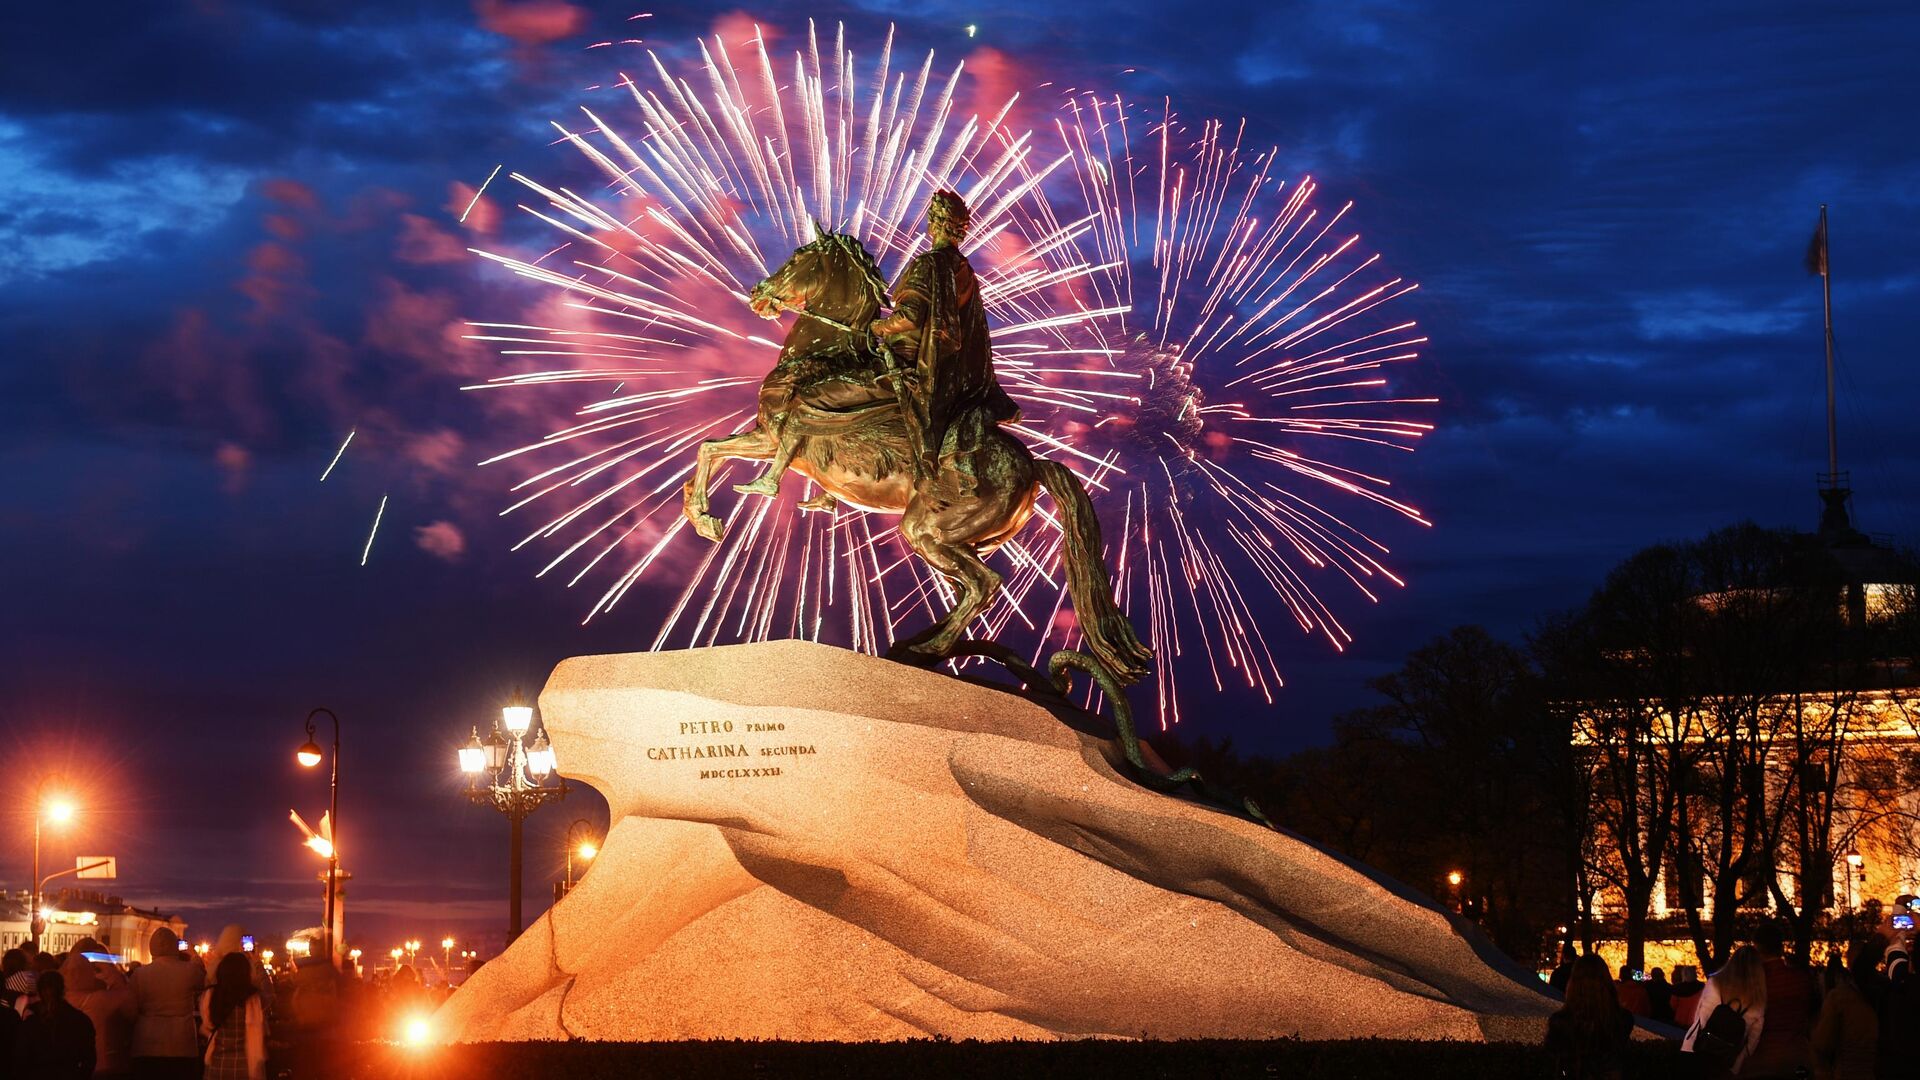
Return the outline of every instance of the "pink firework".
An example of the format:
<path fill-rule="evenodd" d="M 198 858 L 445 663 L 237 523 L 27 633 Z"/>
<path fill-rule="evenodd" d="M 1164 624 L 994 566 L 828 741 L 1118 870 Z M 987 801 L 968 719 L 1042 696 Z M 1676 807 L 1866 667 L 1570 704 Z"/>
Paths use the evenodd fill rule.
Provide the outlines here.
<path fill-rule="evenodd" d="M 1099 499 L 1124 605 L 1146 627 L 1161 662 L 1157 679 L 1163 726 L 1179 720 L 1176 672 L 1203 663 L 1216 690 L 1234 680 L 1271 698 L 1281 681 L 1275 631 L 1285 626 L 1343 649 L 1352 639 L 1336 612 L 1341 592 L 1377 601 L 1381 584 L 1400 585 L 1372 523 L 1384 517 L 1429 524 L 1417 509 L 1391 495 L 1387 469 L 1366 461 L 1409 452 L 1432 425 L 1405 415 L 1435 401 L 1394 395 L 1391 372 L 1416 361 L 1426 337 L 1389 305 L 1417 287 L 1386 270 L 1348 223 L 1351 202 L 1330 211 L 1317 205 L 1315 180 L 1281 175 L 1278 151 L 1250 152 L 1240 143 L 1246 125 L 1185 124 L 1164 104 L 1147 111 L 1118 98 L 1081 95 L 1067 100 L 1054 133 L 1074 157 L 1074 187 L 1054 187 L 1048 222 L 1091 214 L 1094 224 L 1048 255 L 1062 264 L 1096 268 L 1065 279 L 1048 297 L 1061 310 L 1086 312 L 1086 318 L 1061 322 L 1057 341 L 1083 356 L 1074 364 L 1010 370 L 1031 400 L 1052 406 L 1033 420 L 1073 450 L 1105 492 Z"/>
<path fill-rule="evenodd" d="M 701 43 L 697 59 L 676 67 L 655 56 L 647 80 L 628 78 L 557 133 L 573 169 L 565 182 L 510 174 L 530 226 L 524 252 L 479 254 L 556 291 L 539 321 L 475 324 L 516 370 L 474 388 L 588 389 L 569 423 L 495 459 L 529 466 L 506 513 L 535 519 L 520 545 L 549 551 L 540 572 L 599 584 L 587 618 L 611 611 L 641 581 L 679 586 L 651 615 L 653 648 L 800 636 L 878 652 L 948 604 L 947 587 L 900 542 L 891 519 L 859 513 L 799 514 L 806 491 L 715 508 L 730 519 L 725 541 L 711 546 L 685 526 L 678 497 L 700 444 L 751 424 L 757 387 L 786 331 L 751 316 L 744 295 L 821 224 L 859 237 L 892 274 L 916 251 L 925 196 L 942 186 L 959 190 L 976 210 L 968 252 L 981 274 L 1002 379 L 1026 412 L 1020 429 L 1037 452 L 1075 467 L 1100 499 L 1121 596 L 1160 654 L 1158 693 L 1163 724 L 1179 718 L 1174 674 L 1203 655 L 1217 687 L 1234 678 L 1269 695 L 1280 682 L 1268 613 L 1341 646 L 1348 638 L 1320 588 L 1329 578 L 1373 598 L 1387 551 L 1340 504 L 1422 519 L 1345 452 L 1407 450 L 1428 426 L 1398 418 L 1384 372 L 1412 360 L 1423 337 L 1378 309 L 1413 287 L 1386 275 L 1341 226 L 1347 212 L 1316 209 L 1311 180 L 1281 184 L 1272 153 L 1246 156 L 1210 122 L 1189 133 L 1166 109 L 1145 119 L 1115 100 L 1073 100 L 1050 131 L 1020 132 L 1007 125 L 1013 102 L 969 102 L 962 67 L 937 68 L 933 56 L 896 68 L 891 36 L 863 69 L 837 29 L 826 48 L 810 26 L 803 48 L 779 64 L 762 41 Z M 1032 528 L 998 555 L 1007 585 L 980 632 L 1045 648 L 1074 643 L 1051 508 L 1044 505 Z"/>

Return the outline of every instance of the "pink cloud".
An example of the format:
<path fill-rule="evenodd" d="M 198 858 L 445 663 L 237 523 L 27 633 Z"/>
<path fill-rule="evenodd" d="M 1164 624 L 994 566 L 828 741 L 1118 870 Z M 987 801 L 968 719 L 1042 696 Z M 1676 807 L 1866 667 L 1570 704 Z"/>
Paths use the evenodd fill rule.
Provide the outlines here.
<path fill-rule="evenodd" d="M 477 0 L 475 7 L 482 26 L 490 31 L 527 45 L 542 45 L 579 33 L 587 25 L 588 13 L 586 9 L 563 0 L 522 0 L 516 3 L 505 0 Z"/>
<path fill-rule="evenodd" d="M 458 561 L 465 553 L 467 545 L 463 532 L 453 523 L 444 520 L 440 520 L 414 529 L 416 546 L 429 554 L 449 562 Z"/>
<path fill-rule="evenodd" d="M 710 32 L 721 39 L 729 48 L 745 45 L 753 40 L 757 32 L 770 48 L 779 36 L 776 28 L 759 23 L 754 17 L 744 11 L 736 10 L 718 15 L 711 25 Z M 745 58 L 736 56 L 736 62 Z"/>
<path fill-rule="evenodd" d="M 215 452 L 214 461 L 224 474 L 222 488 L 228 495 L 236 494 L 243 490 L 247 483 L 252 462 L 252 455 L 246 448 L 230 442 L 220 444 Z"/>
<path fill-rule="evenodd" d="M 261 186 L 261 193 L 267 198 L 291 208 L 308 211 L 316 210 L 319 206 L 319 199 L 313 189 L 300 181 L 282 177 L 265 180 Z"/>
<path fill-rule="evenodd" d="M 457 474 L 465 470 L 467 453 L 465 440 L 457 433 L 446 428 L 412 438 L 406 443 L 404 454 L 408 461 L 430 472 L 440 474 Z"/>
<path fill-rule="evenodd" d="M 479 189 L 475 186 L 456 181 L 449 184 L 449 201 L 444 208 L 457 218 L 464 215 L 464 227 L 478 234 L 492 234 L 497 230 L 501 216 L 499 208 L 493 200 L 483 195 L 476 199 Z"/>
<path fill-rule="evenodd" d="M 395 246 L 395 257 L 402 262 L 413 264 L 447 264 L 463 262 L 469 257 L 460 239 L 421 215 L 407 213 L 401 215 L 401 231 Z"/>

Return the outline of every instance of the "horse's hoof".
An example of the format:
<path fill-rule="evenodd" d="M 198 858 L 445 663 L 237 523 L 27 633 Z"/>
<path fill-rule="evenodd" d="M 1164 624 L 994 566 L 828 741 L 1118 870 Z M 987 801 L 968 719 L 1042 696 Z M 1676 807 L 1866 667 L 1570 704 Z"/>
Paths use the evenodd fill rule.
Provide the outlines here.
<path fill-rule="evenodd" d="M 836 509 L 839 504 L 837 499 L 830 494 L 822 493 L 799 503 L 797 508 L 804 512 L 830 512 Z"/>
<path fill-rule="evenodd" d="M 698 534 L 709 541 L 718 542 L 723 539 L 725 532 L 725 523 L 718 518 L 710 514 L 699 514 L 693 518 L 693 525 Z"/>
<path fill-rule="evenodd" d="M 770 497 L 777 496 L 779 489 L 778 481 L 763 477 L 752 482 L 733 485 L 733 491 L 743 495 L 762 495 Z"/>

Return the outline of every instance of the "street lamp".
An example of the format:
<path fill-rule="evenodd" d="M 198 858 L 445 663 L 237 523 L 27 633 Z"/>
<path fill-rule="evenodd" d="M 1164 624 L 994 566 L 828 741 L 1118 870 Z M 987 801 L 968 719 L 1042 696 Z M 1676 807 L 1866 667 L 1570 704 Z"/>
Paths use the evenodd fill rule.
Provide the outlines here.
<path fill-rule="evenodd" d="M 57 825 L 67 824 L 75 817 L 76 807 L 72 801 L 62 796 L 47 797 L 46 788 L 50 778 L 43 777 L 36 789 L 34 807 L 34 847 L 31 896 L 29 914 L 30 940 L 37 953 L 46 917 L 42 909 L 42 894 L 44 886 L 41 876 L 41 834 L 43 822 L 50 821 Z"/>
<path fill-rule="evenodd" d="M 1849 917 L 1853 913 L 1856 903 L 1855 881 L 1856 875 L 1864 881 L 1863 857 L 1856 849 L 1850 849 L 1844 854 L 1844 859 L 1849 868 L 1846 874 L 1847 880 L 1847 887 L 1848 909 Z"/>
<path fill-rule="evenodd" d="M 489 805 L 507 815 L 510 822 L 510 901 L 508 942 L 515 940 L 522 930 L 523 825 L 525 818 L 545 803 L 564 798 L 570 789 L 563 779 L 550 786 L 547 781 L 558 767 L 554 750 L 542 727 L 530 745 L 525 738 L 533 727 L 533 707 L 525 704 L 518 691 L 501 712 L 501 719 L 483 743 L 475 730 L 468 743 L 458 749 L 459 765 L 468 778 L 467 796 L 476 804 Z"/>
<path fill-rule="evenodd" d="M 451 950 L 456 941 L 450 936 L 446 936 L 441 941 L 443 952 L 443 963 L 442 968 L 443 978 L 449 978 Z"/>
<path fill-rule="evenodd" d="M 591 836 L 585 837 L 576 843 L 574 837 L 576 832 L 582 825 L 591 829 L 591 822 L 584 818 L 575 820 L 569 827 L 565 838 L 566 852 L 565 878 L 561 892 L 562 897 L 570 892 L 575 883 L 574 864 L 576 856 L 583 861 L 590 861 L 598 854 L 598 846 Z"/>
<path fill-rule="evenodd" d="M 310 711 L 305 720 L 306 741 L 296 750 L 296 759 L 303 767 L 312 768 L 318 765 L 325 755 L 315 740 L 315 718 L 324 714 L 332 721 L 333 734 L 328 829 L 332 841 L 310 845 L 327 859 L 325 918 L 322 937 L 327 963 L 331 966 L 335 961 L 335 935 L 338 887 L 338 864 L 337 839 L 340 835 L 338 815 L 338 775 L 340 737 L 338 717 L 329 709 L 321 707 Z"/>

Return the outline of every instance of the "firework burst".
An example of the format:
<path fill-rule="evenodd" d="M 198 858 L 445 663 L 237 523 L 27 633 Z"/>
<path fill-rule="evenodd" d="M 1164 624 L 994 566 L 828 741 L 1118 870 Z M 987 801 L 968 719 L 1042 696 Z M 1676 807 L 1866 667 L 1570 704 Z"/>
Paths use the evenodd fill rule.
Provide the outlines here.
<path fill-rule="evenodd" d="M 1316 182 L 1283 176 L 1277 149 L 1250 153 L 1242 144 L 1243 129 L 1211 120 L 1188 126 L 1165 103 L 1149 111 L 1118 98 L 1081 94 L 1066 100 L 1053 132 L 1074 158 L 1073 186 L 1055 189 L 1049 212 L 1073 205 L 1095 222 L 1048 257 L 1093 270 L 1064 280 L 1049 298 L 1061 309 L 1087 315 L 1061 324 L 1059 341 L 1099 360 L 1013 376 L 1044 375 L 1024 396 L 1053 406 L 1034 420 L 1093 461 L 1084 468 L 1098 484 L 1122 601 L 1146 627 L 1161 664 L 1157 673 L 1162 726 L 1180 719 L 1175 669 L 1183 657 L 1202 662 L 1217 690 L 1234 680 L 1271 698 L 1282 682 L 1273 631 L 1287 625 L 1343 649 L 1353 639 L 1335 611 L 1342 592 L 1376 601 L 1382 584 L 1399 585 L 1373 523 L 1384 517 L 1429 524 L 1418 510 L 1391 495 L 1386 470 L 1359 462 L 1410 451 L 1432 425 L 1407 416 L 1434 401 L 1393 395 L 1390 372 L 1415 361 L 1426 339 L 1411 319 L 1396 317 L 1388 305 L 1417 287 L 1387 271 L 1348 224 L 1351 202 L 1330 211 L 1316 205 Z"/>
<path fill-rule="evenodd" d="M 554 125 L 577 176 L 544 183 L 515 171 L 493 184 L 518 189 L 528 229 L 524 252 L 477 252 L 561 297 L 542 321 L 474 325 L 516 369 L 472 389 L 543 387 L 576 395 L 574 417 L 542 439 L 490 459 L 527 468 L 505 513 L 535 521 L 518 545 L 548 550 L 540 574 L 598 583 L 587 619 L 611 610 L 650 573 L 683 585 L 654 615 L 653 648 L 801 635 L 877 652 L 944 609 L 951 595 L 899 539 L 892 520 L 852 511 L 801 515 L 792 496 L 734 504 L 725 541 L 710 546 L 685 526 L 679 499 L 700 442 L 744 430 L 784 332 L 750 316 L 745 294 L 822 224 L 861 238 L 891 276 L 924 244 L 921 209 L 933 189 L 955 188 L 976 210 L 967 252 L 980 273 L 1002 379 L 1026 412 L 1019 429 L 1036 451 L 1075 467 L 1100 499 L 1122 600 L 1154 638 L 1163 724 L 1179 718 L 1173 667 L 1201 653 L 1219 687 L 1233 676 L 1270 695 L 1280 680 L 1259 593 L 1277 595 L 1298 626 L 1343 646 L 1348 636 L 1316 586 L 1330 574 L 1372 598 L 1387 549 L 1330 505 L 1343 501 L 1422 519 L 1332 449 L 1407 450 L 1427 426 L 1396 418 L 1383 371 L 1412 359 L 1420 341 L 1409 321 L 1382 320 L 1376 309 L 1413 287 L 1386 275 L 1312 198 L 1313 182 L 1280 183 L 1274 154 L 1246 155 L 1211 122 L 1189 133 L 1167 109 L 1147 119 L 1117 100 L 1072 99 L 1050 131 L 1013 131 L 1010 100 L 966 107 L 961 65 L 896 64 L 891 32 L 871 62 L 859 66 L 840 29 L 827 42 L 810 26 L 803 48 L 779 63 L 759 36 L 741 46 L 712 39 L 678 62 L 652 55 L 646 79 L 624 77 L 574 122 Z M 981 632 L 1034 642 L 1035 653 L 1077 640 L 1057 566 L 1062 537 L 1048 506 L 999 556 L 1007 585 Z"/>

